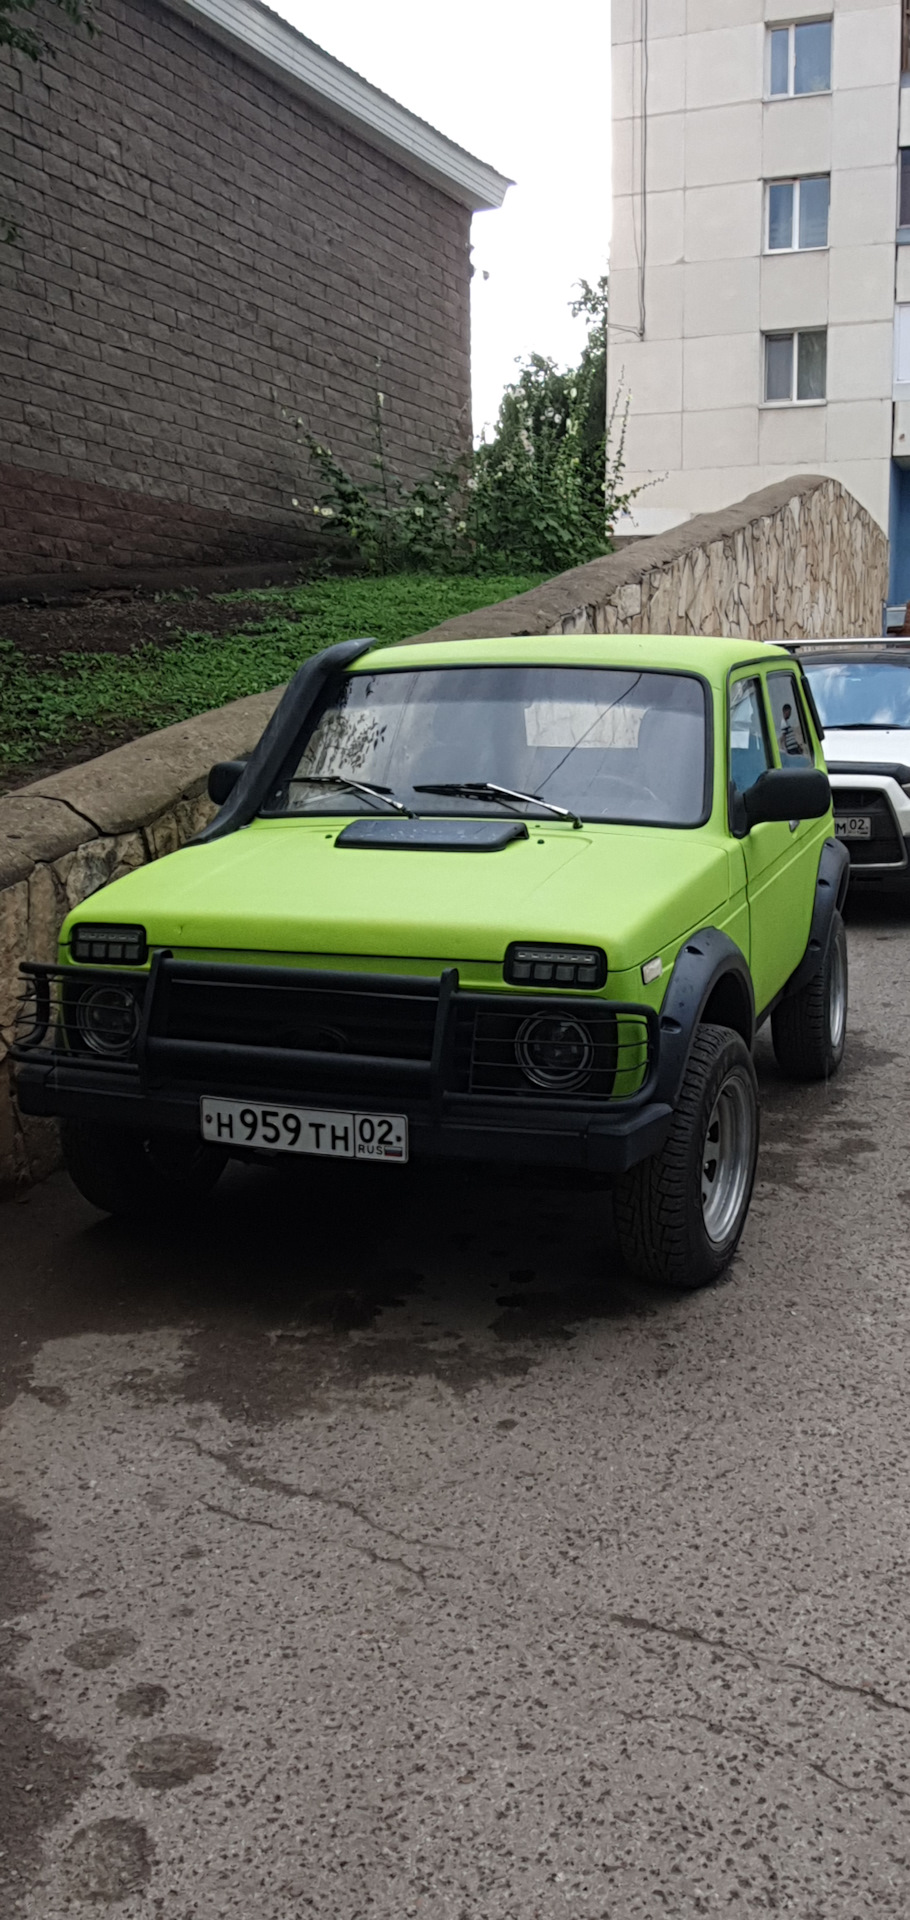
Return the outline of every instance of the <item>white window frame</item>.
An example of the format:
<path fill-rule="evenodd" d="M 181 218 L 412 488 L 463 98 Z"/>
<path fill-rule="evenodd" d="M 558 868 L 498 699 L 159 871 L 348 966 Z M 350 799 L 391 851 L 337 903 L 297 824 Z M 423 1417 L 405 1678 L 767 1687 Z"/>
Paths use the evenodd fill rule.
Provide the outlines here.
<path fill-rule="evenodd" d="M 893 399 L 902 401 L 910 399 L 910 303 L 901 302 L 895 305 L 893 383 Z"/>
<path fill-rule="evenodd" d="M 817 97 L 831 92 L 830 76 L 828 87 L 811 93 L 795 94 L 795 30 L 797 26 L 829 24 L 831 31 L 831 49 L 833 57 L 833 14 L 825 13 L 796 19 L 766 22 L 766 66 L 765 95 L 768 100 L 803 99 Z M 785 30 L 788 34 L 788 84 L 786 92 L 773 94 L 771 90 L 771 33 Z"/>
<path fill-rule="evenodd" d="M 827 405 L 827 338 L 828 326 L 824 325 L 789 329 L 785 328 L 770 328 L 762 332 L 761 373 L 761 405 L 769 410 L 790 407 L 808 408 Z M 798 343 L 801 333 L 821 333 L 826 335 L 826 391 L 823 396 L 811 399 L 798 399 L 797 394 L 798 366 Z M 767 371 L 767 358 L 766 343 L 769 338 L 785 338 L 789 335 L 792 341 L 790 397 L 786 399 L 768 399 L 765 394 Z"/>
<path fill-rule="evenodd" d="M 803 181 L 825 179 L 829 182 L 829 194 L 828 211 L 830 224 L 830 172 L 799 176 L 784 176 L 765 180 L 764 249 L 765 254 L 772 256 L 794 252 L 815 251 L 827 251 L 829 246 L 828 239 L 822 246 L 802 247 L 798 243 L 799 227 L 800 191 Z M 788 185 L 794 188 L 792 233 L 795 237 L 789 248 L 770 247 L 770 188 Z"/>

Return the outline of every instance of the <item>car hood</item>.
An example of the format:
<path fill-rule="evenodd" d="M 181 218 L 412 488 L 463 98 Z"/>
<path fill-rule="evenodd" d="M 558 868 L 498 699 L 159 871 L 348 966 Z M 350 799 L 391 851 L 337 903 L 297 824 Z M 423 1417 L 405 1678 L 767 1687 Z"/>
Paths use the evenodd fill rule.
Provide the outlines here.
<path fill-rule="evenodd" d="M 81 905 L 67 923 L 106 921 L 142 923 L 152 946 L 191 950 L 500 962 L 510 940 L 597 944 L 606 948 L 611 971 L 638 965 L 692 928 L 706 923 L 729 892 L 730 880 L 726 847 L 704 832 L 603 826 L 580 829 L 529 825 L 529 836 L 495 852 L 344 848 L 335 845 L 342 822 L 261 822 L 212 843 L 184 849 L 120 879 Z"/>
<path fill-rule="evenodd" d="M 910 728 L 854 729 L 827 727 L 825 731 L 824 751 L 827 764 L 849 762 L 872 767 L 883 763 L 910 766 Z"/>

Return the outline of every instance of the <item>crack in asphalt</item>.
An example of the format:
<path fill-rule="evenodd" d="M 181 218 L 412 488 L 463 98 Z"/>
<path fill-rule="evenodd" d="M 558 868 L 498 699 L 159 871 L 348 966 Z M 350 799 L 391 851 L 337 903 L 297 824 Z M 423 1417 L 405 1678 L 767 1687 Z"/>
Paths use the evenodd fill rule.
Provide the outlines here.
<path fill-rule="evenodd" d="M 348 1550 L 361 1555 L 374 1565 L 385 1565 L 399 1569 L 418 1582 L 424 1591 L 428 1591 L 425 1570 L 419 1567 L 413 1567 L 399 1556 L 382 1555 L 374 1548 L 348 1540 L 344 1543 Z M 295 1537 L 293 1529 L 256 1516 L 245 1515 L 211 1502 L 203 1502 L 205 1510 L 239 1524 L 267 1529 L 288 1537 Z"/>
<path fill-rule="evenodd" d="M 330 1510 L 335 1509 L 349 1514 L 374 1531 L 407 1547 L 453 1553 L 456 1548 L 444 1542 L 435 1542 L 404 1535 L 384 1523 L 376 1521 L 358 1504 L 341 1496 L 330 1495 L 318 1489 L 306 1489 L 245 1466 L 231 1452 L 206 1448 L 192 1439 L 189 1443 L 200 1456 L 215 1461 L 242 1484 L 260 1491 L 277 1493 L 286 1498 L 303 1500 Z M 414 1577 L 423 1579 L 423 1573 L 394 1556 L 384 1556 L 369 1547 L 357 1548 L 380 1563 L 401 1566 Z M 249 1523 L 267 1526 L 278 1532 L 289 1532 L 271 1522 L 249 1518 Z M 242 1520 L 246 1517 L 234 1514 L 227 1516 Z M 226 1509 L 211 1509 L 227 1513 Z"/>
<path fill-rule="evenodd" d="M 692 1627 L 657 1622 L 629 1614 L 609 1613 L 602 1616 L 608 1623 L 633 1631 L 652 1634 L 706 1647 L 727 1657 L 744 1659 L 755 1669 L 763 1668 L 775 1673 L 795 1673 L 811 1679 L 831 1691 L 861 1697 L 875 1705 L 906 1715 L 910 1714 L 910 1706 L 885 1694 L 875 1685 L 839 1681 L 804 1663 L 774 1659 L 767 1655 L 756 1654 L 751 1650 L 705 1634 Z"/>
<path fill-rule="evenodd" d="M 910 1794 L 890 1780 L 878 1780 L 869 1785 L 846 1782 L 823 1763 L 799 1752 L 796 1747 L 779 1745 L 760 1732 L 738 1723 L 728 1727 L 715 1719 L 684 1709 L 673 1709 L 672 1719 L 692 1723 L 702 1727 L 717 1739 L 741 1741 L 774 1758 L 792 1761 L 811 1770 L 849 1796 L 864 1796 L 890 1794 L 897 1799 L 906 1800 Z M 651 1725 L 667 1731 L 667 1717 L 636 1709 L 622 1707 L 613 1702 L 612 1709 L 621 1718 L 635 1724 Z"/>

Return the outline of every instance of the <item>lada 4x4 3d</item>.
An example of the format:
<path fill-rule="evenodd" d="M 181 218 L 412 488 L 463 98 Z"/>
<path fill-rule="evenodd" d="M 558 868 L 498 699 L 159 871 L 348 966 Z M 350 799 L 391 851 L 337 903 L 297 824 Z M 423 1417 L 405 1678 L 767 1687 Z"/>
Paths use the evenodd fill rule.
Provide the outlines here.
<path fill-rule="evenodd" d="M 752 1045 L 757 1024 L 770 1016 L 776 1058 L 786 1075 L 822 1081 L 838 1068 L 844 1048 L 848 969 L 841 912 L 849 860 L 835 838 L 816 713 L 799 665 L 784 649 L 719 639 L 602 636 L 412 644 L 381 650 L 367 640 L 331 647 L 298 670 L 249 760 L 214 767 L 209 789 L 220 810 L 192 844 L 105 887 L 66 918 L 56 966 L 30 966 L 18 1057 L 20 1103 L 28 1113 L 61 1115 L 65 1161 L 81 1193 L 104 1210 L 147 1208 L 209 1188 L 229 1156 L 309 1155 L 312 1177 L 325 1155 L 386 1163 L 390 1180 L 408 1157 L 516 1162 L 585 1170 L 610 1182 L 621 1252 L 635 1271 L 684 1289 L 720 1274 L 739 1243 L 750 1201 L 758 1146 L 758 1104 Z M 781 734 L 784 707 L 802 750 Z"/>

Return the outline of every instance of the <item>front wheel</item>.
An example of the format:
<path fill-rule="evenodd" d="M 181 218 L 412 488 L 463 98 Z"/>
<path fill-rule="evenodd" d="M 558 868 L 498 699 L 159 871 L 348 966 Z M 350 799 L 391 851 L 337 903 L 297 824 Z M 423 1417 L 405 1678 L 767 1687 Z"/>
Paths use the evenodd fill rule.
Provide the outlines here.
<path fill-rule="evenodd" d="M 622 1254 L 629 1267 L 643 1278 L 681 1290 L 693 1290 L 718 1278 L 733 1257 L 745 1224 L 754 1183 L 759 1137 L 758 1085 L 752 1058 L 741 1037 L 730 1029 L 706 1023 L 696 1033 L 668 1137 L 661 1151 L 623 1175 L 614 1189 L 614 1218 Z"/>
<path fill-rule="evenodd" d="M 222 1153 L 191 1135 L 149 1135 L 76 1120 L 64 1120 L 60 1129 L 64 1163 L 71 1179 L 84 1198 L 104 1212 L 131 1217 L 164 1217 L 177 1206 L 192 1204 L 208 1194 L 220 1176 L 225 1163 Z"/>
<path fill-rule="evenodd" d="M 804 988 L 781 1001 L 771 1016 L 772 1043 L 778 1067 L 787 1078 L 805 1081 L 827 1080 L 836 1072 L 844 1056 L 848 997 L 848 969 L 846 933 L 841 913 L 835 912 L 825 958 L 819 970 Z"/>

